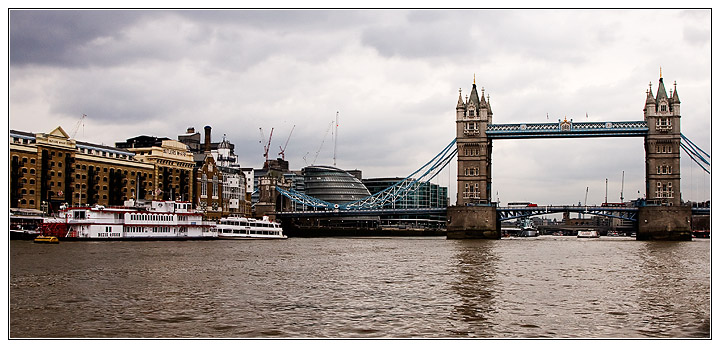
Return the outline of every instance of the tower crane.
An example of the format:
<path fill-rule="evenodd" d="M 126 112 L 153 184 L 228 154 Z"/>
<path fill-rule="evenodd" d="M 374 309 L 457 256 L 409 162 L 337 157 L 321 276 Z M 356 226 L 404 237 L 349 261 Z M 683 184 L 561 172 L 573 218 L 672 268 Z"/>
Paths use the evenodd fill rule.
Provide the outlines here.
<path fill-rule="evenodd" d="M 328 129 L 327 129 L 319 148 L 318 149 L 315 155 L 315 157 L 311 165 L 314 165 L 327 137 L 328 134 L 332 128 L 332 127 L 334 123 L 332 120 L 328 126 Z"/>
<path fill-rule="evenodd" d="M 86 114 L 82 114 L 82 115 L 81 119 L 77 122 L 71 131 L 70 138 L 74 139 L 76 134 L 82 124 L 84 128 L 84 118 L 88 116 Z"/>
<path fill-rule="evenodd" d="M 284 146 L 280 146 L 280 150 L 282 150 L 277 154 L 282 156 L 282 160 L 285 160 L 285 149 L 286 149 L 293 131 L 294 131 L 295 126 L 294 124 Z"/>
<path fill-rule="evenodd" d="M 265 158 L 265 164 L 269 163 L 268 162 L 268 155 L 270 147 L 270 145 L 274 128 L 271 129 L 271 130 L 267 144 L 263 146 L 264 150 L 264 154 L 263 155 Z M 261 143 L 264 143 L 264 134 L 261 127 L 260 126 L 261 138 Z"/>

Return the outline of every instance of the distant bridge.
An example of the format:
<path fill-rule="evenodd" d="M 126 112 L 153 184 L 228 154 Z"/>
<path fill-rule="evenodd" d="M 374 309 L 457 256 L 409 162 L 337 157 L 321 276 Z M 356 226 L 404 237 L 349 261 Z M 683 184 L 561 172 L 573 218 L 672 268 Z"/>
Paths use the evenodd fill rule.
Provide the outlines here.
<path fill-rule="evenodd" d="M 614 218 L 636 222 L 637 220 L 638 207 L 583 206 L 561 205 L 549 205 L 547 206 L 507 207 L 497 207 L 498 220 L 503 221 L 529 217 L 533 216 L 567 212 L 587 214 Z M 329 217 L 362 216 L 405 215 L 418 215 L 429 214 L 444 215 L 448 212 L 446 208 L 409 208 L 395 209 L 387 208 L 385 209 L 368 209 L 346 210 L 336 209 L 332 210 L 318 209 L 320 210 L 289 211 L 277 212 L 277 217 L 291 217 L 295 218 L 308 217 Z M 692 215 L 710 215 L 710 208 L 692 208 Z"/>

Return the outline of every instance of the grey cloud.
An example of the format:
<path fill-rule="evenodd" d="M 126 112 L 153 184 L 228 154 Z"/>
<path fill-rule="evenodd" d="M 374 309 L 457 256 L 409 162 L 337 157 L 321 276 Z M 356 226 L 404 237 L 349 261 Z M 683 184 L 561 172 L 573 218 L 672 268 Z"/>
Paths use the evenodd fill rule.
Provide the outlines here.
<path fill-rule="evenodd" d="M 710 43 L 711 34 L 709 29 L 705 28 L 699 28 L 692 26 L 684 26 L 683 33 L 683 39 L 689 43 L 695 45 L 702 46 Z"/>
<path fill-rule="evenodd" d="M 211 59 L 218 63 L 228 62 L 234 67 L 246 67 L 261 61 L 274 52 L 284 52 L 289 48 L 296 51 L 306 50 L 306 55 L 312 59 L 329 52 L 320 49 L 314 42 L 322 42 L 322 35 L 340 30 L 367 18 L 370 14 L 365 12 L 341 11 L 286 11 L 232 10 L 214 11 L 90 10 L 86 11 L 68 10 L 46 11 L 12 10 L 10 16 L 10 61 L 13 66 L 32 64 L 76 67 L 89 66 L 111 66 L 130 63 L 140 60 L 171 60 L 186 57 L 204 60 Z M 141 37 L 128 37 L 128 30 L 139 25 L 151 30 L 158 29 L 151 24 L 163 20 L 179 22 L 189 20 L 196 31 L 183 33 L 171 26 L 160 29 L 169 31 L 165 33 L 149 32 Z M 307 36 L 298 41 L 294 33 L 316 31 L 317 36 Z M 153 35 L 159 39 L 152 40 Z"/>
<path fill-rule="evenodd" d="M 454 35 L 434 30 L 430 28 L 414 29 L 411 30 L 401 26 L 386 26 L 388 27 L 370 28 L 363 35 L 363 43 L 376 48 L 381 55 L 390 57 L 395 56 L 400 56 L 413 58 L 432 57 L 438 57 L 446 55 L 448 51 L 457 54 L 468 53 L 468 46 L 464 44 L 464 40 L 454 37 Z"/>
<path fill-rule="evenodd" d="M 79 54 L 79 50 L 88 42 L 100 37 L 111 37 L 124 28 L 142 19 L 142 12 L 130 11 L 97 11 L 89 10 L 85 11 L 63 10 L 10 10 L 10 65 L 41 64 L 59 66 L 83 66 L 88 64 L 88 59 Z"/>

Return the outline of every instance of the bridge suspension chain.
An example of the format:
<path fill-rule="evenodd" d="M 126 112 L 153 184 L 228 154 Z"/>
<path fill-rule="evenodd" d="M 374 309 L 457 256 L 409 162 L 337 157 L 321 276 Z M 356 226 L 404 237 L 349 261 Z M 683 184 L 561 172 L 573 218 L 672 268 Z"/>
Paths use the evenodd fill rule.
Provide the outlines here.
<path fill-rule="evenodd" d="M 682 133 L 681 138 L 680 146 L 687 155 L 699 166 L 708 174 L 710 174 L 709 166 L 711 166 L 710 161 L 710 155 L 705 152 L 686 137 Z"/>
<path fill-rule="evenodd" d="M 348 203 L 344 205 L 344 209 L 375 209 L 383 207 L 399 201 L 405 198 L 411 193 L 417 190 L 425 185 L 442 171 L 454 157 L 457 153 L 457 148 L 455 147 L 456 139 L 452 139 L 454 140 L 448 145 L 437 155 L 433 159 L 401 181 L 373 195 L 357 201 Z M 414 178 L 419 172 L 423 173 L 418 177 Z"/>
<path fill-rule="evenodd" d="M 455 147 L 456 139 L 453 139 L 446 147 L 431 160 L 401 181 L 373 195 L 352 202 L 341 204 L 336 204 L 315 198 L 293 190 L 285 190 L 276 186 L 277 191 L 284 196 L 299 204 L 314 208 L 328 209 L 353 210 L 378 209 L 399 201 L 405 198 L 410 194 L 424 186 L 441 172 L 451 161 L 457 153 L 457 148 Z"/>

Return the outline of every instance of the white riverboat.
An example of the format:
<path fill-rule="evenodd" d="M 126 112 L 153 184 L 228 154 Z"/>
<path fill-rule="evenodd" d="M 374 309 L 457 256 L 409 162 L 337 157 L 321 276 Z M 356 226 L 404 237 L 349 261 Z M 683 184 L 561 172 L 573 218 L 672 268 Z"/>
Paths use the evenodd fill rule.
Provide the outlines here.
<path fill-rule="evenodd" d="M 265 215 L 262 220 L 242 217 L 228 217 L 220 219 L 215 228 L 214 228 L 219 239 L 286 239 L 287 237 L 283 232 L 281 225 L 277 222 L 269 220 Z"/>
<path fill-rule="evenodd" d="M 56 218 L 46 219 L 42 226 L 42 233 L 64 239 L 91 240 L 177 240 L 200 239 L 214 239 L 218 237 L 213 230 L 214 224 L 203 220 L 203 214 L 193 210 L 191 202 L 167 201 L 138 201 L 130 200 L 120 207 L 107 207 L 99 205 L 91 207 L 64 207 Z"/>
<path fill-rule="evenodd" d="M 580 238 L 599 238 L 599 235 L 597 231 L 595 230 L 579 230 L 578 233 L 577 237 Z"/>
<path fill-rule="evenodd" d="M 42 224 L 44 219 L 40 214 L 28 215 L 16 214 L 11 211 L 9 224 L 10 240 L 18 239 L 27 240 L 32 240 L 41 234 L 39 229 Z"/>

